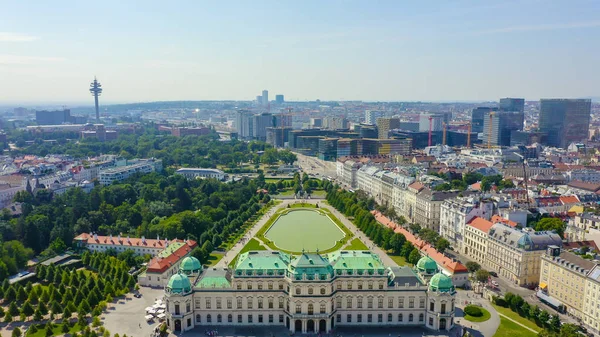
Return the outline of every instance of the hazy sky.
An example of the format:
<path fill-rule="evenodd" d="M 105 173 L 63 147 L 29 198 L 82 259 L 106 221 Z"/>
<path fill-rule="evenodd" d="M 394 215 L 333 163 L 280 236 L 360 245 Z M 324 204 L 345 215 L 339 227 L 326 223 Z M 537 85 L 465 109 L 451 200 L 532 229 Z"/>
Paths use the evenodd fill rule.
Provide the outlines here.
<path fill-rule="evenodd" d="M 531 101 L 543 97 L 569 97 L 600 96 L 600 0 L 484 1 L 327 1 L 163 1 L 37 1 L 0 2 L 0 103 L 29 102 L 68 103 L 93 101 L 86 89 L 96 75 L 104 87 L 102 102 L 128 102 L 168 100 L 252 99 L 266 88 L 272 97 L 280 92 L 289 100 L 323 99 L 402 100 L 495 100 L 500 97 L 523 97 Z"/>

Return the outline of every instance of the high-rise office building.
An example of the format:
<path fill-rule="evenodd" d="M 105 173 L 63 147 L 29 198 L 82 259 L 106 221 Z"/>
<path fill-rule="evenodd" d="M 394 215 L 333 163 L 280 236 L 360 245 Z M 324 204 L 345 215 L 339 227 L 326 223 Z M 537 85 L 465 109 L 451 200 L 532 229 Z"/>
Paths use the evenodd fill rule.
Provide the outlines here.
<path fill-rule="evenodd" d="M 365 113 L 365 124 L 375 125 L 377 121 L 378 118 L 382 118 L 386 116 L 384 111 L 376 110 L 366 110 Z"/>
<path fill-rule="evenodd" d="M 484 116 L 494 109 L 487 107 L 478 107 L 473 109 L 472 108 L 471 117 L 471 122 L 472 132 L 477 133 L 481 133 L 483 132 L 484 122 Z"/>
<path fill-rule="evenodd" d="M 58 125 L 70 122 L 71 120 L 70 109 L 65 109 L 63 110 L 49 111 L 43 110 L 45 111 L 36 111 L 36 123 L 39 125 Z"/>
<path fill-rule="evenodd" d="M 249 139 L 253 139 L 253 130 L 254 132 L 253 123 L 253 117 L 251 112 L 247 110 L 238 110 L 236 114 L 236 131 L 237 129 L 239 139 L 245 140 Z"/>
<path fill-rule="evenodd" d="M 333 130 L 348 129 L 348 121 L 345 117 L 339 116 L 328 116 L 323 119 L 323 126 L 324 128 Z"/>
<path fill-rule="evenodd" d="M 381 139 L 389 139 L 389 135 L 388 135 L 390 130 L 397 129 L 400 127 L 400 122 L 399 118 L 378 118 L 376 122 L 377 124 L 378 134 L 378 138 Z"/>
<path fill-rule="evenodd" d="M 511 146 L 511 135 L 512 131 L 518 131 L 523 129 L 522 113 L 518 111 L 495 111 L 493 112 L 489 112 L 484 115 L 483 136 L 484 144 L 487 144 L 489 139 L 491 145 L 498 146 Z M 493 116 L 490 118 L 490 113 Z M 489 127 L 491 122 L 491 128 Z"/>
<path fill-rule="evenodd" d="M 504 111 L 515 111 L 520 113 L 513 116 L 518 119 L 515 123 L 520 124 L 521 128 L 518 130 L 522 130 L 524 123 L 525 119 L 524 112 L 524 99 L 520 98 L 501 98 L 499 101 L 499 109 L 497 110 Z"/>
<path fill-rule="evenodd" d="M 499 101 L 499 110 L 504 111 L 515 111 L 524 112 L 524 99 L 522 98 L 501 98 Z"/>
<path fill-rule="evenodd" d="M 262 95 L 257 95 L 256 98 L 256 102 L 258 105 L 262 105 Z"/>
<path fill-rule="evenodd" d="M 262 100 L 261 100 L 263 105 L 265 105 L 265 106 L 269 104 L 268 94 L 268 90 L 263 90 L 262 93 Z"/>
<path fill-rule="evenodd" d="M 422 132 L 428 132 L 429 130 L 430 123 L 429 118 L 431 117 L 432 118 L 431 123 L 432 128 L 432 132 L 442 131 L 443 126 L 444 116 L 443 114 L 421 114 L 419 118 L 419 131 Z"/>
<path fill-rule="evenodd" d="M 275 96 L 275 100 L 277 104 L 283 104 L 284 102 L 284 95 L 280 94 L 279 94 Z"/>
<path fill-rule="evenodd" d="M 272 113 L 263 113 L 261 114 L 257 114 L 253 116 L 253 138 L 262 141 L 266 141 L 267 135 L 267 127 L 274 127 L 274 119 Z"/>
<path fill-rule="evenodd" d="M 588 138 L 591 109 L 591 99 L 540 99 L 540 106 L 539 130 L 547 134 L 547 145 L 556 147 L 565 148 L 571 143 L 584 141 Z"/>

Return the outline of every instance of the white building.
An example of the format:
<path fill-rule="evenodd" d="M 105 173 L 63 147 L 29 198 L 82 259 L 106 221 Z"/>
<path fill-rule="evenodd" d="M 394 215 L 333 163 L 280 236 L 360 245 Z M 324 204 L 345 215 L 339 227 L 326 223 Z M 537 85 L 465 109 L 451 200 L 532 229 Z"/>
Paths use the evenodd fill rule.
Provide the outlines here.
<path fill-rule="evenodd" d="M 213 178 L 221 181 L 225 179 L 225 173 L 222 171 L 217 169 L 203 168 L 181 168 L 174 173 L 182 175 L 188 179 L 199 179 L 197 178 L 204 179 Z"/>
<path fill-rule="evenodd" d="M 155 171 L 155 165 L 150 162 L 141 162 L 136 164 L 113 168 L 100 171 L 99 180 L 102 185 L 109 185 L 115 181 L 122 181 L 126 179 L 132 175 L 138 173 L 150 173 Z"/>
<path fill-rule="evenodd" d="M 465 227 L 475 216 L 489 220 L 493 214 L 494 206 L 492 202 L 481 201 L 479 197 L 474 196 L 472 197 L 461 197 L 445 200 L 440 206 L 440 217 L 439 234 L 448 240 L 454 249 L 460 252 L 464 252 L 464 247 Z"/>
<path fill-rule="evenodd" d="M 182 268 L 182 272 L 172 276 L 165 290 L 167 310 L 167 326 L 176 333 L 204 325 L 211 326 L 284 326 L 292 333 L 329 333 L 334 329 L 341 326 L 379 327 L 384 326 L 396 327 L 421 326 L 437 331 L 448 331 L 454 327 L 455 291 L 451 278 L 437 272 L 436 263 L 425 257 L 420 260 L 415 270 L 405 267 L 385 267 L 377 255 L 367 251 L 341 251 L 327 255 L 304 253 L 299 256 L 292 256 L 276 251 L 251 251 L 240 255 L 233 269 L 208 269 L 199 274 Z"/>
<path fill-rule="evenodd" d="M 384 111 L 376 110 L 366 110 L 365 113 L 365 124 L 375 125 L 378 118 L 382 118 L 386 116 L 386 115 Z"/>
<path fill-rule="evenodd" d="M 577 169 L 575 170 L 571 170 L 566 172 L 565 176 L 567 177 L 568 181 L 580 181 L 592 183 L 600 183 L 600 171 L 592 169 Z"/>
<path fill-rule="evenodd" d="M 146 270 L 138 276 L 138 282 L 140 286 L 155 287 L 162 287 L 166 286 L 168 281 L 172 275 L 176 274 L 181 268 L 198 272 L 202 269 L 202 266 L 196 258 L 190 256 L 191 252 L 197 245 L 195 241 L 191 240 L 173 240 L 169 245 L 156 256 L 149 261 Z"/>
<path fill-rule="evenodd" d="M 374 176 L 378 172 L 382 170 L 377 167 L 373 166 L 364 166 L 357 170 L 357 182 L 358 188 L 368 194 L 373 196 L 377 188 L 375 185 L 380 185 L 380 183 L 376 181 L 378 179 Z"/>

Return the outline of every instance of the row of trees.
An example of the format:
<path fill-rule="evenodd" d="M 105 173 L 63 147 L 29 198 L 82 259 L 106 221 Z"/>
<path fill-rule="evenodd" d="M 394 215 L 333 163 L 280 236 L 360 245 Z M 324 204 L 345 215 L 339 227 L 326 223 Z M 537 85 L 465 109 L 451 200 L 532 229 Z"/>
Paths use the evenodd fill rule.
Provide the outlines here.
<path fill-rule="evenodd" d="M 463 177 L 450 173 L 434 173 L 433 175 L 437 176 L 447 181 L 437 186 L 433 189 L 437 191 L 458 190 L 463 191 L 467 189 L 469 185 L 471 185 L 479 181 L 481 182 L 481 190 L 487 192 L 494 186 L 500 190 L 507 188 L 513 188 L 516 186 L 509 180 L 503 179 L 501 175 L 482 176 L 482 174 L 475 172 L 464 173 Z"/>
<path fill-rule="evenodd" d="M 385 227 L 378 223 L 373 215 L 369 211 L 368 204 L 369 200 L 359 193 L 354 193 L 343 190 L 330 185 L 327 189 L 327 201 L 340 212 L 352 219 L 355 225 L 376 244 L 386 250 L 391 250 L 394 254 L 402 256 L 411 264 L 416 264 L 421 257 L 419 250 L 412 245 L 402 234 L 396 233 L 390 228 Z"/>
<path fill-rule="evenodd" d="M 539 326 L 544 328 L 545 330 L 540 333 L 540 336 L 572 337 L 579 336 L 580 327 L 572 324 L 561 324 L 560 317 L 556 314 L 551 314 L 545 310 L 541 309 L 536 305 L 532 306 L 520 296 L 509 292 L 504 295 L 504 298 L 498 297 L 493 297 L 493 302 L 497 305 L 509 308 L 521 316 L 534 322 Z"/>
<path fill-rule="evenodd" d="M 85 252 L 82 256 L 82 262 L 88 269 L 74 272 L 64 267 L 59 267 L 52 265 L 47 266 L 40 264 L 36 267 L 36 274 L 39 284 L 34 286 L 30 281 L 24 287 L 19 283 L 11 284 L 5 279 L 0 290 L 0 294 L 4 305 L 8 304 L 8 308 L 5 312 L 0 306 L 0 315 L 4 322 L 11 322 L 18 317 L 21 321 L 25 321 L 32 317 L 33 321 L 41 321 L 47 318 L 53 320 L 59 317 L 64 320 L 69 320 L 76 312 L 80 327 L 87 326 L 86 316 L 90 314 L 94 317 L 99 316 L 113 299 L 130 291 L 135 285 L 135 279 L 127 272 L 129 268 L 125 262 L 106 254 Z"/>

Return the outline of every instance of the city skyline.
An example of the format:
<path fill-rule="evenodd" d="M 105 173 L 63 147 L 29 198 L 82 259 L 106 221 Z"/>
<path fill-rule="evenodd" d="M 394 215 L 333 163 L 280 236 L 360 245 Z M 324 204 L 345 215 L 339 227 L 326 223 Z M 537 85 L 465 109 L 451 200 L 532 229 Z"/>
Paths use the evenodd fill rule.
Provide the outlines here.
<path fill-rule="evenodd" d="M 544 98 L 579 98 L 598 97 L 595 85 L 600 72 L 593 62 L 599 47 L 594 43 L 600 29 L 600 23 L 594 15 L 600 8 L 600 3 L 579 0 L 575 5 L 563 1 L 487 2 L 483 5 L 473 2 L 423 4 L 384 2 L 375 5 L 360 2 L 248 3 L 238 2 L 234 5 L 186 3 L 177 8 L 166 8 L 158 2 L 148 2 L 142 9 L 129 4 L 108 1 L 101 6 L 74 2 L 60 6 L 49 3 L 9 3 L 0 17 L 0 104 L 57 103 L 93 105 L 86 87 L 91 77 L 97 76 L 105 86 L 102 104 L 172 100 L 252 100 L 263 90 L 285 95 L 286 101 L 327 100 L 400 101 L 494 101 L 499 97 L 524 97 L 528 102 Z"/>

